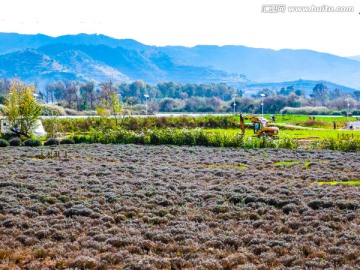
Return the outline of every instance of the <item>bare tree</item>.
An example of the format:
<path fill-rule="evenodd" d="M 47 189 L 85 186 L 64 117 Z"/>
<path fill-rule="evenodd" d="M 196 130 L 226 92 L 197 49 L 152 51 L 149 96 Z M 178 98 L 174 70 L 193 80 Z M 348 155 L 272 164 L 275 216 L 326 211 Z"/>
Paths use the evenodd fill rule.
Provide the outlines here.
<path fill-rule="evenodd" d="M 77 92 L 77 88 L 74 82 L 68 81 L 66 81 L 65 86 L 65 99 L 67 103 L 68 101 L 68 107 L 71 108 L 72 108 L 73 103 L 76 102 L 77 97 L 76 92 Z"/>

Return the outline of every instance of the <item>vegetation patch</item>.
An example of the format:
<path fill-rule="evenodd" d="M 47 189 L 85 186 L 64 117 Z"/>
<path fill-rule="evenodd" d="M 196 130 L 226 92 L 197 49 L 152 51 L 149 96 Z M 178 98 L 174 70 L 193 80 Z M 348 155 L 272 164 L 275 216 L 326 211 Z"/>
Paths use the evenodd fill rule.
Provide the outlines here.
<path fill-rule="evenodd" d="M 299 164 L 301 163 L 298 161 L 279 161 L 281 162 L 277 162 L 273 165 L 276 166 L 289 166 Z"/>
<path fill-rule="evenodd" d="M 75 143 L 74 139 L 68 138 L 64 138 L 66 139 L 62 139 L 60 142 L 60 144 L 75 144 Z"/>
<path fill-rule="evenodd" d="M 24 146 L 33 147 L 35 147 L 42 146 L 42 142 L 40 140 L 34 139 L 28 139 L 23 142 Z"/>
<path fill-rule="evenodd" d="M 240 164 L 241 165 L 229 164 L 213 164 L 215 165 L 210 165 L 206 166 L 207 168 L 216 169 L 227 169 L 240 170 L 244 170 L 248 168 L 248 166 Z"/>
<path fill-rule="evenodd" d="M 317 182 L 318 185 L 332 185 L 330 186 L 337 185 L 345 185 L 358 186 L 360 185 L 360 181 L 358 180 L 356 181 L 325 181 L 327 182 L 321 181 Z"/>
<path fill-rule="evenodd" d="M 3 139 L 0 139 L 0 147 L 6 147 L 10 145 L 9 142 Z"/>
<path fill-rule="evenodd" d="M 21 145 L 21 141 L 20 138 L 13 138 L 9 140 L 10 147 L 11 146 L 19 146 Z"/>
<path fill-rule="evenodd" d="M 44 141 L 44 146 L 48 146 L 59 145 L 59 141 L 55 138 L 49 138 L 45 143 Z"/>
<path fill-rule="evenodd" d="M 304 162 L 298 161 L 280 161 L 275 163 L 274 162 L 274 166 L 278 167 L 283 166 L 287 167 L 288 166 L 296 165 L 301 164 L 305 165 L 305 167 L 307 167 L 312 163 L 309 161 L 302 161 Z"/>
<path fill-rule="evenodd" d="M 145 131 L 139 132 L 118 128 L 114 130 L 96 131 L 89 134 L 91 135 L 73 136 L 72 139 L 77 143 L 92 143 L 115 144 L 139 144 L 162 145 L 176 145 L 180 146 L 184 145 L 197 146 L 228 147 L 251 149 L 264 148 L 276 148 L 295 149 L 299 147 L 299 143 L 287 136 L 277 139 L 266 136 L 258 137 L 250 137 L 246 138 L 238 133 L 232 133 L 206 132 L 202 129 L 175 129 L 171 128 L 161 129 L 150 129 Z"/>
<path fill-rule="evenodd" d="M 309 161 L 305 161 L 304 163 L 305 167 L 307 167 L 312 163 Z"/>
<path fill-rule="evenodd" d="M 344 151 L 360 151 L 360 137 L 353 136 L 352 134 L 342 134 L 335 138 L 326 138 L 320 141 L 316 141 L 312 144 L 312 148 L 317 149 L 326 149 Z"/>

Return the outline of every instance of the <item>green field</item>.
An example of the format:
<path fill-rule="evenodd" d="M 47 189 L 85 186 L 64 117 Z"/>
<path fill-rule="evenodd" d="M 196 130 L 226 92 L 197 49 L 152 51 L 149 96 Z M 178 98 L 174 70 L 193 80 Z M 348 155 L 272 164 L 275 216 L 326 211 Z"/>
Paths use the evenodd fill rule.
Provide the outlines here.
<path fill-rule="evenodd" d="M 345 126 L 347 122 L 352 121 L 356 121 L 356 117 L 332 116 L 315 116 L 315 120 L 313 119 L 310 120 L 308 115 L 275 115 L 276 119 L 275 123 L 270 122 L 269 124 L 279 127 L 280 131 L 280 136 L 288 135 L 292 138 L 299 139 L 307 139 L 318 140 L 328 138 L 336 138 L 345 134 L 349 134 L 354 137 L 360 137 L 360 131 L 353 131 L 340 129 Z M 240 129 L 235 129 L 206 129 L 207 132 L 217 132 L 231 134 L 235 134 L 241 132 Z M 252 130 L 248 128 L 245 134 L 247 136 L 255 136 Z M 269 120 L 272 115 L 264 115 L 264 119 L 265 118 Z M 334 122 L 336 122 L 337 129 L 334 131 Z M 250 121 L 245 121 L 245 123 L 250 123 Z"/>
<path fill-rule="evenodd" d="M 276 119 L 276 124 L 284 124 L 298 126 L 303 127 L 322 128 L 329 129 L 333 129 L 333 125 L 336 121 L 337 128 L 341 128 L 345 126 L 347 122 L 356 121 L 356 117 L 334 116 L 315 116 L 315 119 L 310 119 L 310 116 L 306 115 L 275 115 Z M 271 115 L 264 115 L 265 118 L 269 120 L 271 117 Z"/>
<path fill-rule="evenodd" d="M 277 124 L 278 123 L 295 123 L 301 121 L 308 121 L 310 116 L 306 115 L 275 115 Z M 338 122 L 355 121 L 357 117 L 348 117 L 348 118 L 344 116 L 315 116 L 315 120 L 324 122 L 333 123 L 334 121 Z M 264 115 L 265 118 L 270 119 L 271 115 Z"/>
<path fill-rule="evenodd" d="M 93 117 L 78 119 L 44 119 L 43 123 L 48 136 L 41 139 L 48 145 L 52 143 L 58 143 L 55 137 L 72 138 L 74 143 L 130 144 L 175 145 L 190 145 L 220 147 L 241 147 L 246 149 L 267 148 L 278 148 L 295 149 L 299 147 L 309 149 L 325 149 L 347 151 L 360 151 L 360 130 L 353 130 L 333 129 L 331 120 L 344 118 L 340 117 L 322 117 L 315 121 L 304 120 L 306 116 L 294 116 L 278 117 L 279 122 L 269 124 L 279 126 L 279 136 L 273 138 L 265 137 L 258 137 L 253 131 L 251 121 L 245 121 L 246 128 L 245 137 L 241 136 L 240 121 L 239 116 L 181 116 L 179 117 L 126 117 L 118 124 L 112 117 Z M 4 142 L 5 147 L 10 143 Z M 323 119 L 327 121 L 317 121 Z M 317 125 L 323 127 L 313 127 Z"/>
<path fill-rule="evenodd" d="M 76 142 L 119 143 L 159 144 L 194 145 L 237 147 L 241 146 L 249 148 L 254 147 L 279 147 L 293 149 L 299 147 L 311 147 L 319 149 L 346 150 L 360 150 L 360 130 L 342 130 L 341 125 L 346 125 L 346 117 L 330 116 L 320 116 L 310 120 L 307 115 L 294 115 L 276 116 L 276 122 L 268 124 L 279 127 L 280 132 L 275 143 L 268 140 L 248 140 L 248 138 L 257 137 L 252 130 L 252 124 L 249 120 L 245 121 L 246 127 L 245 138 L 238 138 L 241 132 L 239 115 L 226 116 L 207 115 L 203 116 L 149 117 L 126 117 L 117 126 L 113 118 L 97 118 L 91 117 L 84 119 L 62 119 L 57 122 L 57 130 L 64 136 L 73 136 L 78 137 Z M 44 123 L 45 130 L 51 133 L 53 123 L 48 118 Z M 334 131 L 333 124 L 335 120 L 338 128 Z M 356 117 L 349 117 L 348 121 L 355 121 Z M 265 115 L 266 119 L 270 119 L 271 115 Z"/>
<path fill-rule="evenodd" d="M 360 131 L 338 130 L 324 130 L 306 129 L 292 130 L 284 129 L 284 130 L 280 128 L 280 132 L 279 136 L 289 135 L 291 138 L 302 139 L 315 139 L 313 140 L 328 138 L 336 138 L 344 134 L 351 134 L 349 136 L 360 137 Z M 242 131 L 239 129 L 207 129 L 204 131 L 211 133 L 223 133 L 233 135 Z M 254 136 L 254 132 L 250 129 L 246 129 L 245 136 L 247 137 Z"/>

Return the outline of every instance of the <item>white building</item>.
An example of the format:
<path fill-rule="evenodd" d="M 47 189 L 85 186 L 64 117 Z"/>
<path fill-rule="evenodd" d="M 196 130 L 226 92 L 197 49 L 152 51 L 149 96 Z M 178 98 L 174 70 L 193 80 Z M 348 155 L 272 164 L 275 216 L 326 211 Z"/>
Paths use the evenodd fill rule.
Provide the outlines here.
<path fill-rule="evenodd" d="M 347 122 L 346 126 L 342 129 L 351 130 L 360 130 L 360 121 L 355 121 L 353 122 Z"/>
<path fill-rule="evenodd" d="M 37 120 L 36 127 L 33 131 L 32 133 L 37 137 L 39 137 L 46 136 L 46 133 L 42 124 L 41 120 Z M 3 118 L 4 119 L 0 119 L 1 131 L 2 134 L 10 134 L 12 133 L 10 129 L 11 126 L 8 120 Z"/>

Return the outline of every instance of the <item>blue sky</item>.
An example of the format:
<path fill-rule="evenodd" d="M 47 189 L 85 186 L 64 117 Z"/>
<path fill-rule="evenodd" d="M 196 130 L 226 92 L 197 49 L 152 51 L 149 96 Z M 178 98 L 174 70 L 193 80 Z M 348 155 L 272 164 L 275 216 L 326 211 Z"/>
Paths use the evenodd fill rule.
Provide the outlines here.
<path fill-rule="evenodd" d="M 357 33 L 360 26 L 360 2 L 352 0 L 335 1 L 331 0 L 295 0 L 289 1 L 279 0 L 116 0 L 18 0 L 1 0 L 0 32 L 14 32 L 30 34 L 40 33 L 55 36 L 67 34 L 88 33 L 96 33 L 103 34 L 117 38 L 132 38 L 149 45 L 177 45 L 192 46 L 202 44 L 225 45 L 242 45 L 256 47 L 278 49 L 286 48 L 297 49 L 310 49 L 345 56 L 360 55 L 360 39 Z M 307 13 L 303 12 L 295 13 L 286 12 L 282 13 L 261 13 L 264 4 L 290 5 L 304 5 L 354 6 L 354 11 L 345 13 Z"/>

